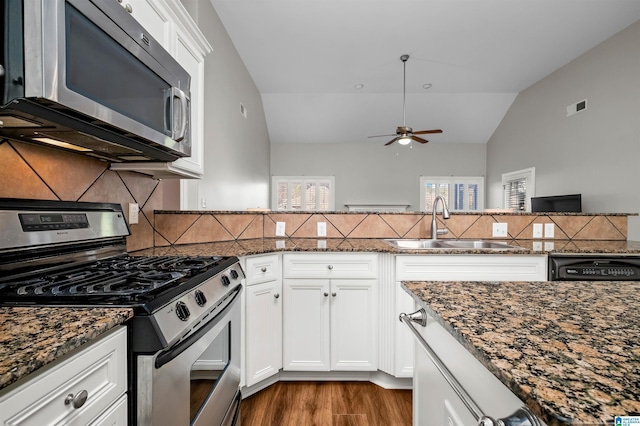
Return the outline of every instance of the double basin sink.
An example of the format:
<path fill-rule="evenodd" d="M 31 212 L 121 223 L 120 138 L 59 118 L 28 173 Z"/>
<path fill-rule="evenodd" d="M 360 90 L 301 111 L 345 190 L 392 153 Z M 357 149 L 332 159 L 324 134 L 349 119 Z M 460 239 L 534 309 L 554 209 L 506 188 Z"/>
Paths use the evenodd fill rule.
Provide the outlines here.
<path fill-rule="evenodd" d="M 386 239 L 385 241 L 396 249 L 415 250 L 455 249 L 462 250 L 484 250 L 488 251 L 503 250 L 520 250 L 522 247 L 510 245 L 502 242 L 485 240 L 453 239 Z"/>

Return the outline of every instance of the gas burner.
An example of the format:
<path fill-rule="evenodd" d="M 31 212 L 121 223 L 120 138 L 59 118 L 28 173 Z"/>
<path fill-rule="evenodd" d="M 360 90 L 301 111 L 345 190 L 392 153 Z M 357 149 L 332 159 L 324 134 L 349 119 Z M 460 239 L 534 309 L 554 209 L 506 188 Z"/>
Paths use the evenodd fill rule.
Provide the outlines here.
<path fill-rule="evenodd" d="M 65 267 L 55 271 L 40 274 L 36 273 L 26 278 L 14 280 L 0 280 L 0 299 L 10 303 L 21 300 L 40 303 L 74 303 L 78 300 L 89 300 L 93 303 L 123 304 L 148 302 L 154 299 L 156 295 L 170 290 L 194 277 L 198 277 L 214 269 L 227 258 L 216 256 L 198 256 L 192 257 L 170 256 L 131 256 L 127 254 L 95 261 L 79 265 Z"/>

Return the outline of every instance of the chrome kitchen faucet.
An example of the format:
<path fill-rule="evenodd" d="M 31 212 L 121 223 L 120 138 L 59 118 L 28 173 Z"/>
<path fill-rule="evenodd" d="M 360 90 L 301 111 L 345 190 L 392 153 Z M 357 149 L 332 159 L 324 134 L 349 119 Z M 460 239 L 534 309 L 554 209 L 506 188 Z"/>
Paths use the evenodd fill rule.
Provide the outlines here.
<path fill-rule="evenodd" d="M 436 212 L 438 201 L 441 201 L 443 208 L 443 219 L 449 219 L 450 215 L 446 203 L 444 199 L 440 194 L 435 199 L 433 205 L 432 217 L 431 230 L 431 239 L 436 240 L 438 235 L 442 235 L 448 233 L 448 229 L 446 228 L 438 229 L 437 225 L 436 216 Z"/>

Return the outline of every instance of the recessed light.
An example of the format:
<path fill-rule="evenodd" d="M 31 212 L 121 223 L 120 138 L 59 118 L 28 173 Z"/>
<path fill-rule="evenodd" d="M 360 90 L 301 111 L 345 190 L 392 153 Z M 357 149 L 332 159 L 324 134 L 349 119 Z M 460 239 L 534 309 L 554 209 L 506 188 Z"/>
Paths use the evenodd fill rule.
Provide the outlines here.
<path fill-rule="evenodd" d="M 355 89 L 359 90 L 363 88 L 364 88 L 364 84 L 358 83 L 359 84 L 355 84 L 354 87 Z"/>
<path fill-rule="evenodd" d="M 431 88 L 432 86 L 432 84 L 430 83 L 424 83 L 426 84 L 422 84 L 424 85 L 422 86 L 424 90 Z"/>

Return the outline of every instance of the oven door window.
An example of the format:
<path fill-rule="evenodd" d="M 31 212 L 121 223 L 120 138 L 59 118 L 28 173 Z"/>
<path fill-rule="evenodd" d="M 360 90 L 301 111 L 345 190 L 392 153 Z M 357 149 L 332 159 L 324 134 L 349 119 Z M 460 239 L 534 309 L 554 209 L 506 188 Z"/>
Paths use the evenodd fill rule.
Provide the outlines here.
<path fill-rule="evenodd" d="M 168 128 L 170 117 L 171 85 L 158 76 L 139 59 L 103 31 L 74 7 L 66 3 L 65 7 L 66 75 L 66 85 L 69 90 L 79 94 L 164 134 L 171 134 Z"/>
<path fill-rule="evenodd" d="M 192 424 L 201 409 L 206 404 L 208 399 L 212 396 L 218 382 L 229 365 L 231 358 L 230 354 L 231 324 L 228 322 L 222 331 L 191 367 L 190 380 L 190 419 Z"/>

